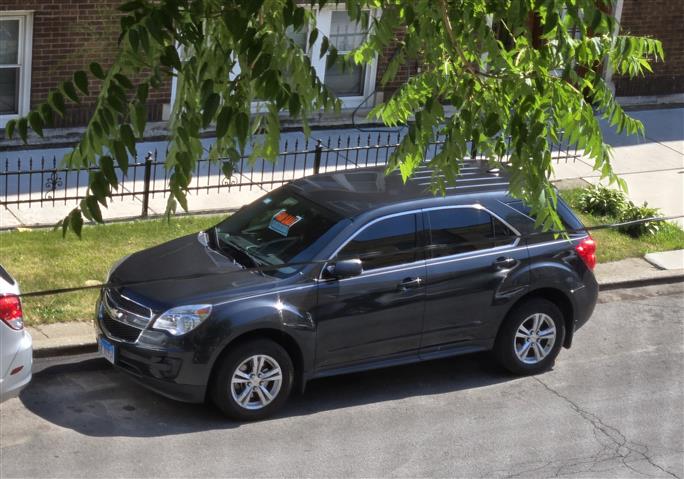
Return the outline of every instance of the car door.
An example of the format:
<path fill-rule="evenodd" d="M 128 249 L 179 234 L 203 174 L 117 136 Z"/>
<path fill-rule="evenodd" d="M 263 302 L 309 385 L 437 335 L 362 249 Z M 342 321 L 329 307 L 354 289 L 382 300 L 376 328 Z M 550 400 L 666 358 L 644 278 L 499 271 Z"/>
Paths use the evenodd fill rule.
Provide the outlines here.
<path fill-rule="evenodd" d="M 519 233 L 485 208 L 477 206 L 438 208 L 423 211 L 429 242 L 429 256 L 426 260 L 427 281 L 426 286 L 425 326 L 421 344 L 421 355 L 438 354 L 469 345 L 475 347 L 488 347 L 495 336 L 509 300 L 524 291 L 529 281 L 527 270 L 528 257 L 527 248 L 518 246 Z"/>
<path fill-rule="evenodd" d="M 371 222 L 352 236 L 336 255 L 337 259 L 360 258 L 363 264 L 363 272 L 357 276 L 340 279 L 324 279 L 318 285 L 318 304 L 314 318 L 317 324 L 316 366 L 318 370 L 344 366 L 356 363 L 408 355 L 417 356 L 423 327 L 425 265 L 423 252 L 417 247 L 422 236 L 422 220 L 419 213 L 408 213 L 387 217 Z"/>

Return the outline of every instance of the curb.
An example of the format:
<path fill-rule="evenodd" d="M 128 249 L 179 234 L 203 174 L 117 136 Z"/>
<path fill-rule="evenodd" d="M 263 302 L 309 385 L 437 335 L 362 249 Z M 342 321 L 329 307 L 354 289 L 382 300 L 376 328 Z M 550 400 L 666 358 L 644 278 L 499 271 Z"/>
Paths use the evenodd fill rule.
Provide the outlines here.
<path fill-rule="evenodd" d="M 599 291 L 609 291 L 619 289 L 626 289 L 649 286 L 655 285 L 672 284 L 684 282 L 684 273 L 667 276 L 654 277 L 641 279 L 619 281 L 599 283 Z"/>
<path fill-rule="evenodd" d="M 628 289 L 656 285 L 684 283 L 684 273 L 675 275 L 662 277 L 610 282 L 599 284 L 599 291 L 610 291 L 620 289 Z M 75 345 L 52 346 L 33 350 L 33 358 L 46 358 L 76 355 L 96 352 L 98 348 L 94 340 L 92 343 L 86 343 Z"/>
<path fill-rule="evenodd" d="M 76 345 L 52 346 L 33 350 L 33 359 L 42 358 L 40 359 L 63 356 L 77 355 L 95 352 L 98 350 L 96 342 L 93 341 L 92 343 L 88 343 Z"/>

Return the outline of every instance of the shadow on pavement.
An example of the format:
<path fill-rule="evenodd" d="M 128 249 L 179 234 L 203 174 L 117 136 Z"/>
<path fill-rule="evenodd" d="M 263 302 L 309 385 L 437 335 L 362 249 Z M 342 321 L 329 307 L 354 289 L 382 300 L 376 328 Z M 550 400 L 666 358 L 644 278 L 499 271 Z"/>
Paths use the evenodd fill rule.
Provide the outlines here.
<path fill-rule="evenodd" d="M 97 358 L 74 363 L 49 367 L 35 374 L 31 383 L 20 395 L 20 399 L 28 410 L 45 420 L 61 427 L 72 429 L 84 435 L 100 437 L 116 436 L 137 437 L 155 437 L 237 427 L 241 424 L 228 420 L 214 406 L 207 404 L 187 404 L 171 400 L 147 390 L 119 371 L 113 368 L 103 359 Z M 285 408 L 272 420 L 276 421 L 286 417 L 310 415 L 325 411 L 418 396 L 438 394 L 489 386 L 514 379 L 499 368 L 486 353 L 464 356 L 317 380 L 309 383 L 303 395 L 293 394 Z"/>

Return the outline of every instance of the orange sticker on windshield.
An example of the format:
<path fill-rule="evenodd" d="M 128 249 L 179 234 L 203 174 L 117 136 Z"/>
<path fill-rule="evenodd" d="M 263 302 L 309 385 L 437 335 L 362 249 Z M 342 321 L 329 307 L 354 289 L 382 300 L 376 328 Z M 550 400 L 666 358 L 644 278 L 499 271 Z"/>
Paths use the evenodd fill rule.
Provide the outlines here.
<path fill-rule="evenodd" d="M 269 229 L 278 233 L 284 236 L 287 236 L 291 227 L 293 226 L 302 219 L 302 217 L 293 215 L 284 210 L 285 209 L 281 210 L 273 216 L 269 225 Z"/>

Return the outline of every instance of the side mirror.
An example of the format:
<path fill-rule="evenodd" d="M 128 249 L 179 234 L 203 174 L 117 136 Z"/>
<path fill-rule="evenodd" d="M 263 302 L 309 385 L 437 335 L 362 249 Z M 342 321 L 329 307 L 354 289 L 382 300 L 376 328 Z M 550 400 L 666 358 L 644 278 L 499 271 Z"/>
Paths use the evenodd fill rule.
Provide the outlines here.
<path fill-rule="evenodd" d="M 363 270 L 362 261 L 359 259 L 348 259 L 339 261 L 326 267 L 326 275 L 329 277 L 338 279 L 356 276 L 360 275 Z"/>

